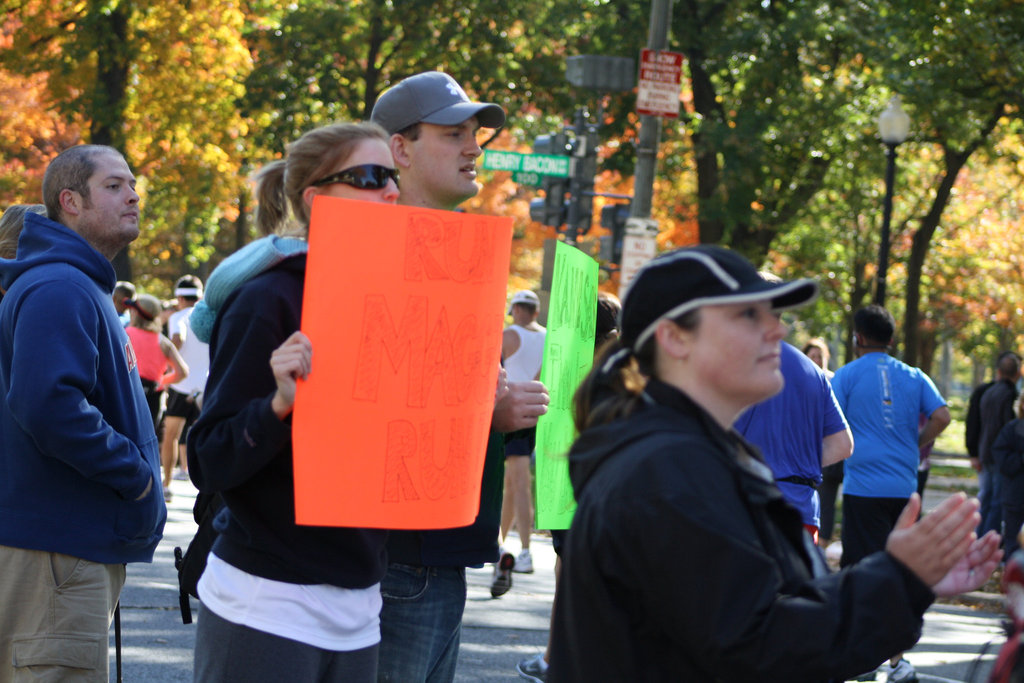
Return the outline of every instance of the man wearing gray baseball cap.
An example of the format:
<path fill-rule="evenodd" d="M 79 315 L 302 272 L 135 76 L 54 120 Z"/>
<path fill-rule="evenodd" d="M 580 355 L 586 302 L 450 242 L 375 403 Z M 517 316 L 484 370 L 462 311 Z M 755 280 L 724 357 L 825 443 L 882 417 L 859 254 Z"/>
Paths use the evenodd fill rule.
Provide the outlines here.
<path fill-rule="evenodd" d="M 500 128 L 505 123 L 505 112 L 497 104 L 472 102 L 452 76 L 438 71 L 428 71 L 406 78 L 380 95 L 371 113 L 371 120 L 381 125 L 391 136 L 391 150 L 402 179 L 400 204 L 448 210 L 453 210 L 464 201 L 476 195 L 481 186 L 476 182 L 476 161 L 483 153 L 475 137 L 479 127 Z"/>
<path fill-rule="evenodd" d="M 454 680 L 466 597 L 466 567 L 494 563 L 498 558 L 497 542 L 503 491 L 505 434 L 536 425 L 537 418 L 547 410 L 548 394 L 541 382 L 505 382 L 503 369 L 494 407 L 483 472 L 479 513 L 472 525 L 454 529 L 422 531 L 391 531 L 387 547 L 390 565 L 381 583 L 382 602 L 378 681 L 447 683 Z M 372 110 L 371 120 L 383 126 L 390 135 L 391 152 L 402 179 L 399 204 L 452 211 L 480 190 L 476 177 L 476 160 L 483 154 L 476 137 L 479 127 L 498 128 L 505 124 L 505 112 L 496 104 L 472 102 L 452 76 L 434 70 L 409 77 L 383 93 Z"/>
<path fill-rule="evenodd" d="M 378 100 L 371 114 L 371 119 L 393 134 L 400 132 L 418 123 L 428 123 L 442 125 L 458 125 L 475 115 L 480 126 L 497 129 L 505 124 L 505 112 L 497 104 L 472 102 L 458 83 L 450 75 L 437 71 L 419 73 L 402 81 L 384 93 Z"/>

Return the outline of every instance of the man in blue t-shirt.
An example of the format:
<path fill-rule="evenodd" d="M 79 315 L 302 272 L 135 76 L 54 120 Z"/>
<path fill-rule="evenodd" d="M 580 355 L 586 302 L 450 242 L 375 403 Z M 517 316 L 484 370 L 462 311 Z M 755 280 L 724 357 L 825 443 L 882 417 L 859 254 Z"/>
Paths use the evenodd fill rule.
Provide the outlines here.
<path fill-rule="evenodd" d="M 877 304 L 858 310 L 854 317 L 856 360 L 839 369 L 832 379 L 833 390 L 850 424 L 856 444 L 853 454 L 845 464 L 842 535 L 842 566 L 852 565 L 867 555 L 884 549 L 887 538 L 912 494 L 916 493 L 919 448 L 932 442 L 949 424 L 951 416 L 944 400 L 926 373 L 887 355 L 896 328 L 892 314 Z M 912 667 L 899 654 L 890 661 L 890 681 L 915 680 Z M 919 428 L 919 417 L 922 413 L 928 420 Z"/>
<path fill-rule="evenodd" d="M 817 487 L 821 482 L 821 468 L 841 461 L 851 454 L 853 447 L 851 432 L 825 375 L 817 365 L 795 347 L 783 342 L 781 349 L 781 371 L 785 381 L 784 389 L 774 397 L 750 408 L 736 422 L 735 429 L 749 441 L 760 448 L 776 479 L 778 487 L 789 502 L 800 512 L 805 526 L 817 542 L 817 531 L 820 524 L 820 504 Z"/>

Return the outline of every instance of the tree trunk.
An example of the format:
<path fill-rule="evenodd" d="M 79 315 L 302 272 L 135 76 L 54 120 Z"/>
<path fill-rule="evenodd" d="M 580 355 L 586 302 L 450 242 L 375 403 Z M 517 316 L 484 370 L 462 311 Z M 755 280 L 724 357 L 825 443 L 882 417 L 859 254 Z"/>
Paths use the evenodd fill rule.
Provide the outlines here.
<path fill-rule="evenodd" d="M 992 114 L 975 139 L 961 151 L 954 151 L 944 145 L 945 169 L 930 210 L 922 220 L 920 227 L 913 237 L 911 251 L 907 265 L 906 301 L 904 324 L 904 339 L 905 351 L 903 359 L 909 365 L 916 366 L 919 358 L 919 339 L 921 284 L 924 263 L 930 246 L 930 242 L 940 222 L 959 173 L 971 156 L 991 134 L 1004 112 L 1005 106 L 1001 103 L 994 108 Z"/>
<path fill-rule="evenodd" d="M 937 347 L 937 334 L 933 329 L 926 332 L 919 330 L 918 339 L 918 350 L 919 348 L 917 367 L 927 374 L 932 375 L 935 354 Z"/>
<path fill-rule="evenodd" d="M 124 117 L 126 93 L 130 64 L 130 52 L 128 44 L 128 24 L 131 12 L 131 2 L 123 1 L 109 10 L 94 7 L 91 11 L 96 16 L 96 46 L 97 72 L 94 90 L 90 126 L 90 143 L 111 146 L 125 154 L 125 122 Z M 116 254 L 112 262 L 117 280 L 131 281 L 133 274 L 131 261 L 127 247 Z"/>
<path fill-rule="evenodd" d="M 903 360 L 909 365 L 917 367 L 919 356 L 919 342 L 920 306 L 921 293 L 920 289 L 924 263 L 930 246 L 930 242 L 938 226 L 959 172 L 966 160 L 966 156 L 946 150 L 946 167 L 930 210 L 921 221 L 920 226 L 913 236 L 911 250 L 907 264 L 906 305 L 904 324 L 904 351 Z"/>
<path fill-rule="evenodd" d="M 367 45 L 364 100 L 363 105 L 363 119 L 369 119 L 378 95 L 378 91 L 381 74 L 381 49 L 390 34 L 385 25 L 383 13 L 392 11 L 384 7 L 385 3 L 377 3 L 369 21 L 370 35 Z"/>
<path fill-rule="evenodd" d="M 711 218 L 705 210 L 714 196 L 720 192 L 721 177 L 717 150 L 710 145 L 706 136 L 699 132 L 692 136 L 697 178 L 698 218 L 699 241 L 703 243 L 718 244 L 725 238 L 725 223 L 719 218 Z M 714 86 L 704 69 L 702 59 L 691 55 L 689 62 L 695 110 L 703 116 L 705 123 L 722 120 L 720 105 L 716 100 Z"/>
<path fill-rule="evenodd" d="M 249 237 L 249 189 L 243 186 L 239 193 L 239 213 L 235 223 L 235 250 L 237 251 L 247 244 Z"/>
<path fill-rule="evenodd" d="M 125 145 L 125 122 L 126 94 L 131 58 L 128 36 L 128 26 L 133 6 L 126 0 L 111 6 L 104 2 L 104 9 L 93 8 L 92 12 L 96 20 L 95 48 L 96 47 L 97 71 L 93 97 L 93 108 L 90 126 L 90 141 L 95 144 L 109 145 L 124 153 Z"/>

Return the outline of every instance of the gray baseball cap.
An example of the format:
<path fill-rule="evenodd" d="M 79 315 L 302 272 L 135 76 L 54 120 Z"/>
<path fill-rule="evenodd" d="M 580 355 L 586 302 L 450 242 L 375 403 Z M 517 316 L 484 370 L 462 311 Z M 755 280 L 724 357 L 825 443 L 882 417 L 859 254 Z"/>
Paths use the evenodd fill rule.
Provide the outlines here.
<path fill-rule="evenodd" d="M 442 125 L 458 125 L 475 115 L 481 127 L 499 128 L 505 124 L 505 111 L 497 104 L 472 102 L 458 83 L 450 75 L 437 71 L 428 71 L 406 78 L 380 95 L 371 113 L 371 120 L 386 129 L 391 135 L 420 122 Z"/>

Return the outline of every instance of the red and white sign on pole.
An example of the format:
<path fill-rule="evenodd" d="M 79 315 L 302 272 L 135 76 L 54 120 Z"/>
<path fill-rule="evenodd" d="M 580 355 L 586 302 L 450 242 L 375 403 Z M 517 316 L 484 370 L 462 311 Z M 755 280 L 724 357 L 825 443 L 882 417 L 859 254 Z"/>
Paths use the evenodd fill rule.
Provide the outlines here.
<path fill-rule="evenodd" d="M 678 119 L 679 112 L 682 76 L 683 53 L 642 49 L 638 82 L 637 111 L 640 115 L 647 115 Z"/>

